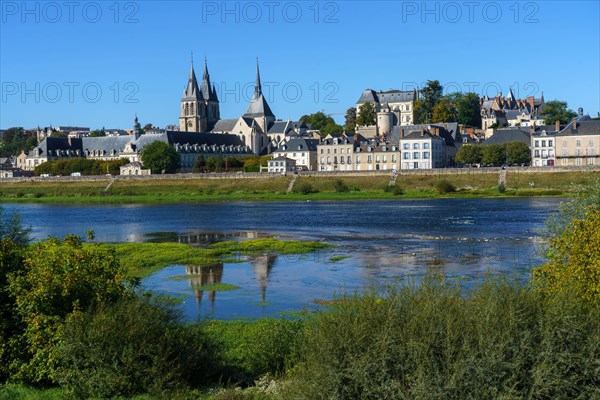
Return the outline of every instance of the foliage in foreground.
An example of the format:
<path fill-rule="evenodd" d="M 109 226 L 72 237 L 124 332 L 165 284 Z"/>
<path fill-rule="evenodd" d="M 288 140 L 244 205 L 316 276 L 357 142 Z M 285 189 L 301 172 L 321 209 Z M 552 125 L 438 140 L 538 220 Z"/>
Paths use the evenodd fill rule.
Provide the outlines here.
<path fill-rule="evenodd" d="M 457 284 L 431 277 L 421 283 L 390 290 L 383 296 L 373 289 L 360 294 L 341 296 L 332 306 L 307 323 L 298 361 L 290 373 L 281 398 L 306 399 L 366 399 L 531 398 L 535 399 L 556 398 L 593 398 L 600 395 L 600 310 L 580 301 L 564 298 L 555 303 L 546 303 L 541 295 L 519 284 L 502 279 L 489 279 L 466 293 Z"/>
<path fill-rule="evenodd" d="M 43 163 L 36 167 L 34 171 L 35 175 L 38 176 L 42 174 L 46 174 L 68 176 L 74 173 L 78 172 L 84 175 L 103 175 L 108 173 L 114 175 L 119 175 L 121 166 L 126 165 L 129 161 L 128 159 L 106 160 L 97 160 L 81 158 L 72 158 L 74 159 L 58 160 L 51 160 Z"/>

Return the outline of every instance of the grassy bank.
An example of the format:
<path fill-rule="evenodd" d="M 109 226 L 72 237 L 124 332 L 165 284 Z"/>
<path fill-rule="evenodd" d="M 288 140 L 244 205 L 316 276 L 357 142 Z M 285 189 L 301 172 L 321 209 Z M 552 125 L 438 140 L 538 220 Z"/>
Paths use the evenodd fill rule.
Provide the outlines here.
<path fill-rule="evenodd" d="M 86 246 L 98 246 L 104 249 L 114 251 L 120 262 L 126 269 L 129 276 L 146 277 L 159 270 L 170 265 L 176 264 L 200 266 L 205 266 L 213 264 L 225 259 L 229 262 L 243 261 L 242 256 L 251 256 L 258 253 L 289 254 L 303 254 L 321 249 L 332 247 L 330 244 L 318 242 L 298 241 L 293 240 L 285 241 L 274 239 L 257 239 L 238 242 L 229 241 L 216 243 L 207 248 L 196 248 L 186 244 L 174 243 L 142 243 L 90 244 Z"/>
<path fill-rule="evenodd" d="M 385 190 L 390 181 L 390 175 L 364 176 L 302 176 L 297 179 L 292 192 L 286 193 L 292 176 L 277 176 L 265 178 L 227 179 L 181 179 L 117 180 L 106 190 L 110 180 L 93 181 L 37 182 L 18 182 L 4 181 L 0 187 L 0 202 L 96 203 L 146 203 L 216 201 L 362 200 L 367 199 L 403 199 L 449 197 L 552 196 L 570 195 L 575 189 L 590 182 L 597 172 L 587 171 L 552 172 L 537 172 L 507 171 L 504 191 L 498 190 L 498 172 L 481 172 L 477 170 L 468 173 L 446 174 L 442 172 L 399 175 L 396 182 L 401 191 Z M 441 180 L 447 180 L 457 189 L 453 192 L 439 193 L 435 184 Z"/>

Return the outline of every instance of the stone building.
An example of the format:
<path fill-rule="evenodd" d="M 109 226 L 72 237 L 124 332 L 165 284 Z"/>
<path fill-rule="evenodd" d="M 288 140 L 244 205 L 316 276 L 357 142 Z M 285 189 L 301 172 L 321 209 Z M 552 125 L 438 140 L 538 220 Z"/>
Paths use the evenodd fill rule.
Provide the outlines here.
<path fill-rule="evenodd" d="M 371 89 L 366 89 L 361 95 L 356 104 L 357 116 L 360 115 L 360 110 L 363 105 L 367 103 L 373 104 L 377 113 L 375 126 L 358 126 L 357 130 L 366 137 L 373 137 L 379 135 L 384 135 L 390 133 L 393 127 L 397 125 L 410 125 L 414 123 L 414 105 L 418 97 L 418 93 L 416 89 L 411 91 L 392 90 L 377 92 Z"/>
<path fill-rule="evenodd" d="M 560 166 L 589 166 L 600 165 L 600 120 L 592 120 L 588 115 L 575 118 L 563 129 L 558 132 L 555 137 L 555 145 L 556 161 L 555 165 Z"/>
<path fill-rule="evenodd" d="M 320 141 L 316 139 L 310 139 L 299 137 L 291 138 L 280 145 L 278 149 L 273 152 L 273 157 L 286 157 L 295 161 L 296 168 L 298 169 L 310 171 L 317 170 L 317 147 Z"/>
<path fill-rule="evenodd" d="M 487 95 L 480 99 L 480 109 L 482 120 L 482 129 L 487 129 L 496 123 L 499 126 L 509 126 L 509 121 L 515 121 L 513 127 L 518 123 L 522 125 L 525 120 L 525 125 L 530 125 L 532 120 L 536 120 L 543 110 L 544 100 L 543 92 L 540 98 L 536 98 L 533 96 L 529 96 L 524 99 L 516 99 L 511 88 L 508 95 L 504 97 L 501 91 L 495 98 L 489 98 Z M 507 116 L 508 111 L 516 111 L 519 113 L 512 113 Z M 521 122 L 518 122 L 518 115 L 521 115 Z"/>

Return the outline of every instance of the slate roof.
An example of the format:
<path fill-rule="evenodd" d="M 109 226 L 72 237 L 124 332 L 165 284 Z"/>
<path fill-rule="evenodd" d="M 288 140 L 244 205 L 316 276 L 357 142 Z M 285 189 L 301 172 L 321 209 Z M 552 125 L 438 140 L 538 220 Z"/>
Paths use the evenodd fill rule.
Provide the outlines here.
<path fill-rule="evenodd" d="M 279 134 L 277 133 L 284 134 L 286 133 L 293 128 L 290 126 L 290 121 L 276 121 L 269 127 L 268 132 L 270 134 Z"/>
<path fill-rule="evenodd" d="M 529 131 L 518 129 L 500 129 L 495 132 L 490 138 L 481 142 L 482 145 L 501 144 L 514 141 L 526 143 L 529 146 L 531 142 L 530 137 Z"/>
<path fill-rule="evenodd" d="M 390 90 L 386 91 L 381 91 L 377 92 L 371 89 L 367 89 L 363 91 L 360 97 L 356 103 L 359 104 L 363 104 L 368 102 L 373 103 L 389 103 L 406 102 L 415 100 L 415 92 L 413 91 Z"/>
<path fill-rule="evenodd" d="M 446 141 L 446 145 L 450 146 L 454 146 L 455 142 L 461 142 L 461 135 L 459 129 L 459 124 L 456 122 L 448 122 L 450 123 L 421 124 L 402 126 L 394 126 L 390 135 L 390 142 L 398 145 L 401 138 L 402 129 L 404 132 L 405 138 L 410 132 L 415 131 L 421 132 L 422 130 L 429 131 L 432 127 L 439 128 L 441 137 Z"/>
<path fill-rule="evenodd" d="M 81 139 L 82 143 L 81 147 L 83 151 L 92 151 L 96 150 L 103 151 L 107 154 L 111 152 L 111 151 L 122 152 L 127 144 L 135 140 L 135 136 L 126 135 L 128 136 L 116 136 L 94 137 L 84 137 Z"/>
<path fill-rule="evenodd" d="M 198 85 L 193 66 L 192 64 L 190 71 L 188 82 L 185 90 L 183 96 L 182 100 L 193 100 L 202 101 L 202 94 L 198 86 Z"/>
<path fill-rule="evenodd" d="M 296 138 L 292 138 L 286 142 L 281 144 L 278 149 L 273 152 L 276 153 L 287 152 L 294 151 L 316 151 L 320 140 L 314 139 Z"/>
<path fill-rule="evenodd" d="M 559 136 L 570 135 L 600 135 L 600 120 L 591 120 L 588 115 L 587 119 L 580 118 L 577 123 L 577 127 L 573 130 L 573 122 L 569 123 L 565 128 L 558 133 Z"/>
<path fill-rule="evenodd" d="M 218 120 L 212 130 L 212 132 L 232 132 L 234 128 L 238 121 L 238 119 L 220 119 L 222 120 Z"/>
<path fill-rule="evenodd" d="M 268 116 L 275 117 L 262 93 L 255 93 L 249 104 L 248 108 L 243 116 L 247 117 L 255 118 L 258 117 Z"/>

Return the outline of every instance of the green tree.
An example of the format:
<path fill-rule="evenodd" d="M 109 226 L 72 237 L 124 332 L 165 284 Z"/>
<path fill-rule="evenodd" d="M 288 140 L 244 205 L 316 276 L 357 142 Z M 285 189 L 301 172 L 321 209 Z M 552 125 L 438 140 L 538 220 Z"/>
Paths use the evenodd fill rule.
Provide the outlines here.
<path fill-rule="evenodd" d="M 196 159 L 193 167 L 192 172 L 196 173 L 200 173 L 205 172 L 206 165 L 206 161 L 203 154 L 200 154 Z"/>
<path fill-rule="evenodd" d="M 145 126 L 141 129 L 145 132 L 146 132 L 153 129 L 154 127 L 151 123 L 147 123 L 149 124 L 143 125 Z"/>
<path fill-rule="evenodd" d="M 541 113 L 545 116 L 544 123 L 548 125 L 553 125 L 556 120 L 560 120 L 560 124 L 566 124 L 570 122 L 573 117 L 578 116 L 575 112 L 567 107 L 567 102 L 555 100 L 553 100 L 544 103 Z"/>
<path fill-rule="evenodd" d="M 14 297 L 15 311 L 24 328 L 22 336 L 19 341 L 21 346 L 26 349 L 26 358 L 19 361 L 18 372 L 13 378 L 34 383 L 54 382 L 57 363 L 56 347 L 60 342 L 60 333 L 66 318 L 75 312 L 80 312 L 132 295 L 133 282 L 126 281 L 125 271 L 119 264 L 114 251 L 107 250 L 97 245 L 83 246 L 80 237 L 69 235 L 62 241 L 54 238 L 31 245 L 24 259 L 22 269 L 16 273 L 9 275 L 9 293 Z"/>
<path fill-rule="evenodd" d="M 355 107 L 351 107 L 347 109 L 345 117 L 345 123 L 344 130 L 348 133 L 352 133 L 355 131 L 356 125 L 356 109 Z"/>
<path fill-rule="evenodd" d="M 433 108 L 433 113 L 432 122 L 434 123 L 455 121 L 454 110 L 450 101 L 448 98 L 444 97 L 437 102 Z"/>
<path fill-rule="evenodd" d="M 164 142 L 155 141 L 149 144 L 142 149 L 141 156 L 141 160 L 144 166 L 150 169 L 154 173 L 173 173 L 180 167 L 180 159 L 179 155 L 173 147 Z"/>
<path fill-rule="evenodd" d="M 529 147 L 526 143 L 520 142 L 509 142 L 505 144 L 506 160 L 506 164 L 511 165 L 520 165 L 522 164 L 529 165 L 531 161 L 531 152 Z"/>
<path fill-rule="evenodd" d="M 356 121 L 357 126 L 372 126 L 376 124 L 376 109 L 373 103 L 368 102 L 360 106 L 359 110 L 357 110 L 358 114 Z"/>
<path fill-rule="evenodd" d="M 472 127 L 481 127 L 480 100 L 479 96 L 475 93 L 469 92 L 471 93 L 462 94 L 457 97 L 455 104 L 457 120 L 459 124 Z"/>
<path fill-rule="evenodd" d="M 427 123 L 431 122 L 433 115 L 435 105 L 443 98 L 443 87 L 438 80 L 428 81 L 426 85 L 420 90 L 421 96 L 415 105 L 415 118 L 417 124 Z"/>
<path fill-rule="evenodd" d="M 311 125 L 315 129 L 320 130 L 324 127 L 329 124 L 336 124 L 332 117 L 320 111 L 313 114 L 307 115 L 303 115 L 300 119 L 300 121 L 303 121 Z"/>
<path fill-rule="evenodd" d="M 225 167 L 225 161 L 222 155 L 218 154 L 219 155 L 213 156 L 208 158 L 206 162 L 206 167 L 207 171 L 220 173 L 224 171 Z"/>
<path fill-rule="evenodd" d="M 323 136 L 326 136 L 330 134 L 338 134 L 342 133 L 344 128 L 341 126 L 335 123 L 328 123 L 328 124 L 321 128 L 320 131 Z"/>
<path fill-rule="evenodd" d="M 92 131 L 91 133 L 90 131 L 90 137 L 102 137 L 106 136 L 106 132 L 104 127 L 101 129 Z"/>
<path fill-rule="evenodd" d="M 504 146 L 500 144 L 491 144 L 483 146 L 482 163 L 486 165 L 496 166 L 500 166 L 506 163 L 506 152 Z"/>
<path fill-rule="evenodd" d="M 0 157 L 8 157 L 14 155 L 19 155 L 23 151 L 28 152 L 38 144 L 36 135 L 24 130 L 20 127 L 14 127 L 7 129 L 4 133 L 3 138 L 0 142 Z"/>
<path fill-rule="evenodd" d="M 460 164 L 469 165 L 480 164 L 482 163 L 483 153 L 482 147 L 479 145 L 468 144 L 460 147 L 455 157 L 455 161 Z"/>

